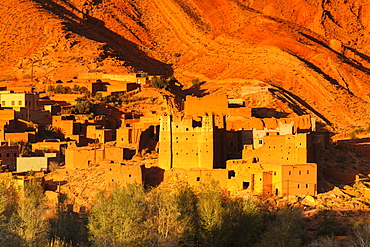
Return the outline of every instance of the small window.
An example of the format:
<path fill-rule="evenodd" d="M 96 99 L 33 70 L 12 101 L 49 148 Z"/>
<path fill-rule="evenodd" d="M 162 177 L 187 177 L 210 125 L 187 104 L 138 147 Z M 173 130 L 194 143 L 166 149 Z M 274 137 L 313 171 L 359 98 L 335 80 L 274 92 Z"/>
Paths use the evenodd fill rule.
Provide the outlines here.
<path fill-rule="evenodd" d="M 306 188 L 309 188 L 309 184 L 306 184 Z"/>
<path fill-rule="evenodd" d="M 289 175 L 293 174 L 291 173 L 293 172 L 289 171 Z"/>
<path fill-rule="evenodd" d="M 298 184 L 297 187 L 300 188 L 301 188 L 300 184 Z"/>
<path fill-rule="evenodd" d="M 0 157 L 1 159 L 2 155 L 0 152 Z"/>
<path fill-rule="evenodd" d="M 307 174 L 310 174 L 310 172 L 311 171 L 307 170 Z"/>
<path fill-rule="evenodd" d="M 11 102 L 12 106 L 15 106 L 15 101 L 13 101 Z"/>
<path fill-rule="evenodd" d="M 274 171 L 274 175 L 276 176 L 276 171 Z"/>
<path fill-rule="evenodd" d="M 243 190 L 247 189 L 249 187 L 250 183 L 248 182 L 243 182 Z"/>
<path fill-rule="evenodd" d="M 8 153 L 6 153 L 6 157 L 10 157 L 10 154 Z"/>
<path fill-rule="evenodd" d="M 127 176 L 131 177 L 133 175 L 130 174 Z"/>
<path fill-rule="evenodd" d="M 2 101 L 2 102 L 3 107 L 6 103 L 5 101 Z"/>
<path fill-rule="evenodd" d="M 198 177 L 197 176 L 196 181 L 200 181 L 200 177 Z"/>
<path fill-rule="evenodd" d="M 189 131 L 189 128 L 186 128 L 186 131 Z"/>
<path fill-rule="evenodd" d="M 299 175 L 303 174 L 301 173 L 303 172 L 299 171 Z"/>
<path fill-rule="evenodd" d="M 17 157 L 17 153 L 14 153 L 14 157 Z"/>
<path fill-rule="evenodd" d="M 263 140 L 261 139 L 259 139 L 259 145 L 262 145 L 263 144 Z"/>
<path fill-rule="evenodd" d="M 22 105 L 22 101 L 20 101 L 19 100 L 18 105 Z"/>

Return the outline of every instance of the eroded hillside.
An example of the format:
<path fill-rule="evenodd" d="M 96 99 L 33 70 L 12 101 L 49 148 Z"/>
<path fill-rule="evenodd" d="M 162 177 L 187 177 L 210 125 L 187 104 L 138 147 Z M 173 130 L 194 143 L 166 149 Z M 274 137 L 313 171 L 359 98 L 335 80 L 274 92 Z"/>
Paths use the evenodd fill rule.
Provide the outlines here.
<path fill-rule="evenodd" d="M 210 88 L 218 84 L 228 88 L 235 81 L 255 79 L 268 83 L 279 89 L 278 97 L 293 100 L 322 121 L 339 131 L 370 124 L 368 105 L 370 63 L 369 56 L 369 1 L 315 1 L 295 0 L 291 2 L 272 0 L 257 1 L 249 0 L 115 0 L 108 1 L 100 0 L 89 1 L 75 0 L 16 0 L 4 2 L 0 7 L 1 43 L 0 57 L 1 61 L 0 79 L 4 81 L 27 80 L 32 83 L 71 78 L 81 72 L 110 72 L 145 71 L 152 74 L 174 75 L 183 84 L 189 83 L 193 77 L 207 82 L 203 87 Z"/>

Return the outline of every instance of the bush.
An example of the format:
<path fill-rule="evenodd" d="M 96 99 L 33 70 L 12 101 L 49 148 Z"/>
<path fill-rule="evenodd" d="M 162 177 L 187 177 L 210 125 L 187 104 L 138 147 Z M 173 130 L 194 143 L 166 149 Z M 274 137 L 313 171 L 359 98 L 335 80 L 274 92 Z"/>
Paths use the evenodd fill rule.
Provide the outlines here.
<path fill-rule="evenodd" d="M 151 81 L 151 85 L 153 88 L 162 89 L 167 89 L 169 85 L 169 81 L 165 80 L 161 78 L 153 78 Z"/>

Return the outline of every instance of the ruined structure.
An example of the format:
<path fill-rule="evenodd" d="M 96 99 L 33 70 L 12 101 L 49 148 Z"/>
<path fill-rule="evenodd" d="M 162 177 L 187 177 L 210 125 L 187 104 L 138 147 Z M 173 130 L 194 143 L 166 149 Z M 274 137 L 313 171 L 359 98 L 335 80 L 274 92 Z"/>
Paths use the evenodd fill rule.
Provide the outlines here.
<path fill-rule="evenodd" d="M 101 146 L 93 145 L 95 146 L 75 147 L 70 146 L 65 152 L 65 169 L 85 169 L 93 165 L 99 165 L 102 161 L 107 160 L 120 163 L 122 160 L 129 159 L 130 155 L 129 150 L 122 147 L 118 147 L 102 145 Z"/>

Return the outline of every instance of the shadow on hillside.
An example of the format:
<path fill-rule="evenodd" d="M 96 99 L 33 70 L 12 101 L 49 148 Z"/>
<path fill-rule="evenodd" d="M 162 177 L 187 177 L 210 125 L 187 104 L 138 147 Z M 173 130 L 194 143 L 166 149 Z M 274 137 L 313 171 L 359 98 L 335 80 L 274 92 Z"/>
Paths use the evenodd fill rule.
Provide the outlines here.
<path fill-rule="evenodd" d="M 365 67 L 360 63 L 349 58 L 342 54 L 337 51 L 334 50 L 329 46 L 322 41 L 319 40 L 305 33 L 301 32 L 299 32 L 301 35 L 314 42 L 330 50 L 336 54 L 342 61 L 343 62 L 365 73 L 370 74 L 370 69 L 366 67 Z M 355 49 L 350 47 L 344 46 L 344 48 L 351 51 L 356 55 L 365 60 L 370 63 L 370 57 L 360 52 Z"/>
<path fill-rule="evenodd" d="M 82 18 L 61 5 L 56 3 L 51 0 L 32 0 L 40 5 L 45 9 L 51 12 L 55 15 L 64 20 L 64 25 L 70 30 L 77 34 L 98 42 L 106 44 L 105 51 L 108 57 L 115 57 L 123 61 L 126 61 L 131 66 L 140 71 L 144 71 L 150 74 L 156 75 L 157 74 L 161 74 L 167 77 L 171 76 L 173 74 L 173 70 L 170 64 L 166 64 L 150 57 L 146 53 L 139 49 L 138 45 L 126 39 L 120 35 L 107 28 L 104 22 L 89 15 L 87 11 L 83 13 L 70 4 L 66 3 L 70 8 L 84 16 L 84 18 Z"/>
<path fill-rule="evenodd" d="M 334 125 L 326 118 L 320 113 L 313 108 L 306 102 L 302 99 L 296 95 L 282 88 L 275 86 L 278 90 L 274 89 L 269 89 L 270 92 L 274 94 L 277 98 L 283 102 L 288 104 L 289 108 L 293 109 L 294 112 L 298 115 L 304 115 L 309 113 L 305 110 L 307 109 L 312 112 L 321 119 L 325 122 L 325 124 L 331 127 Z M 299 105 L 295 104 L 295 102 L 297 102 L 306 108 L 306 109 L 300 107 Z"/>
<path fill-rule="evenodd" d="M 203 81 L 201 82 L 193 85 L 189 88 L 184 90 L 182 86 L 171 85 L 169 89 L 175 96 L 175 102 L 179 109 L 182 110 L 183 110 L 184 106 L 183 107 L 183 102 L 186 98 L 187 95 L 190 95 L 198 97 L 202 97 L 207 95 L 210 93 L 206 93 L 206 90 L 202 89 L 201 90 L 201 86 L 205 84 L 207 82 Z"/>

